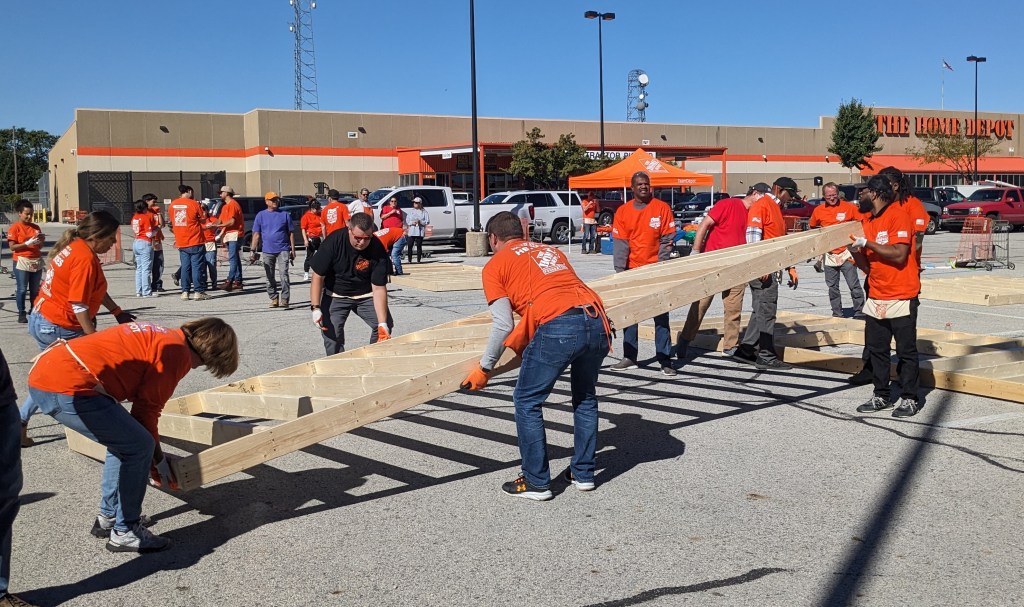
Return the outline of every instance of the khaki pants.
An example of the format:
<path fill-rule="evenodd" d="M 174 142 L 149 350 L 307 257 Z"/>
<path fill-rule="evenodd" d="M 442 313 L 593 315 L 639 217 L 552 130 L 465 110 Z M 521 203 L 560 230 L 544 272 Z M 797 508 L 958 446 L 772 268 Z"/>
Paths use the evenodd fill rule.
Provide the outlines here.
<path fill-rule="evenodd" d="M 721 293 L 724 309 L 724 322 L 722 348 L 724 350 L 737 346 L 739 339 L 743 301 L 746 284 L 729 288 Z M 714 296 L 709 296 L 691 304 L 684 327 L 677 337 L 677 341 L 681 339 L 689 342 L 695 338 L 706 313 L 712 302 Z"/>

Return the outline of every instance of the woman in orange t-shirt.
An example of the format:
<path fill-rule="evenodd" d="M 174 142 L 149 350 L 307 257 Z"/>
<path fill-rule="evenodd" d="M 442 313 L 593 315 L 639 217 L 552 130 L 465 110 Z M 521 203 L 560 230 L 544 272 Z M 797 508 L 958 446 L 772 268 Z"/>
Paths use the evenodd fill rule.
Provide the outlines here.
<path fill-rule="evenodd" d="M 22 199 L 17 202 L 15 206 L 19 221 L 13 224 L 8 231 L 7 237 L 14 264 L 14 273 L 16 280 L 16 297 L 18 313 L 18 322 L 24 324 L 28 322 L 25 301 L 26 292 L 30 295 L 30 301 L 34 301 L 38 294 L 42 267 L 41 249 L 45 239 L 38 225 L 32 223 L 33 206 L 28 200 Z"/>
<path fill-rule="evenodd" d="M 106 211 L 96 211 L 86 216 L 77 227 L 67 230 L 55 244 L 48 257 L 49 265 L 43 277 L 40 290 L 29 319 L 29 332 L 36 341 L 40 351 L 46 350 L 51 344 L 59 340 L 70 340 L 80 336 L 97 332 L 95 318 L 101 304 L 121 323 L 131 322 L 135 317 L 121 308 L 107 293 L 107 284 L 98 255 L 106 252 L 114 245 L 120 226 L 118 220 Z M 38 408 L 29 396 L 20 408 L 24 436 L 31 416 Z"/>
<path fill-rule="evenodd" d="M 133 250 L 136 268 L 135 280 L 137 297 L 149 297 L 153 296 L 151 280 L 153 257 L 153 242 L 156 226 L 148 204 L 140 199 L 135 202 L 136 211 L 132 218 L 132 228 L 134 235 Z"/>
<path fill-rule="evenodd" d="M 51 348 L 40 357 L 28 374 L 29 393 L 44 412 L 62 424 L 105 446 L 107 451 L 102 478 L 99 511 L 92 528 L 93 535 L 109 538 L 106 548 L 113 552 L 154 552 L 170 547 L 170 540 L 156 536 L 147 530 L 141 512 L 148 476 L 159 486 L 177 488 L 176 478 L 160 446 L 158 421 L 163 409 L 179 382 L 191 369 L 204 366 L 217 378 L 226 377 L 236 371 L 239 358 L 237 336 L 231 327 L 219 318 L 204 318 L 184 323 L 179 329 L 169 329 L 145 322 L 134 322 L 110 328 Z M 130 413 L 121 405 L 121 401 L 132 401 Z"/>

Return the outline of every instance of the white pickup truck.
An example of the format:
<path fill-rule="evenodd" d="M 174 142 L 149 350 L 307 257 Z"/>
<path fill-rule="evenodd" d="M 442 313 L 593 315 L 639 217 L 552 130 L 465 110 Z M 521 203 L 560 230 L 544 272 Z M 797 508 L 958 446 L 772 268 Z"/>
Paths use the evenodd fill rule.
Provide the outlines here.
<path fill-rule="evenodd" d="M 492 194 L 481 201 L 481 209 L 490 209 L 496 205 L 514 207 L 524 203 L 532 207 L 533 227 L 534 234 L 542 238 L 550 238 L 553 244 L 569 244 L 571 236 L 578 234 L 582 228 L 582 210 L 580 198 L 575 191 L 511 191 Z"/>
<path fill-rule="evenodd" d="M 472 201 L 455 201 L 451 188 L 439 186 L 404 186 L 391 189 L 383 189 L 373 192 L 379 197 L 374 205 L 375 217 L 379 220 L 381 207 L 389 202 L 392 197 L 399 197 L 399 208 L 404 209 L 412 208 L 412 199 L 418 196 L 423 200 L 424 209 L 428 214 L 430 221 L 424 241 L 434 243 L 452 242 L 460 246 L 465 245 L 465 235 L 473 226 L 474 213 Z M 484 205 L 482 200 L 480 210 L 481 227 L 486 227 L 488 220 L 500 211 L 513 211 L 520 203 Z M 530 213 L 533 218 L 532 207 Z"/>

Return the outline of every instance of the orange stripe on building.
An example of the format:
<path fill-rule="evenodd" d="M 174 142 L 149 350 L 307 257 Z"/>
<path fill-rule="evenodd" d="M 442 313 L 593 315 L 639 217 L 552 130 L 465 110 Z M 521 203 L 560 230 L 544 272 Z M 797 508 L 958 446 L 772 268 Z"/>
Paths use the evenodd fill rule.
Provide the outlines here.
<path fill-rule="evenodd" d="M 77 152 L 79 156 L 163 157 L 216 158 L 242 158 L 263 155 L 318 156 L 361 157 L 396 157 L 395 150 L 374 148 L 370 149 L 349 148 L 310 147 L 258 146 L 245 149 L 162 148 L 112 147 L 80 147 Z M 269 147 L 269 152 L 263 148 Z"/>

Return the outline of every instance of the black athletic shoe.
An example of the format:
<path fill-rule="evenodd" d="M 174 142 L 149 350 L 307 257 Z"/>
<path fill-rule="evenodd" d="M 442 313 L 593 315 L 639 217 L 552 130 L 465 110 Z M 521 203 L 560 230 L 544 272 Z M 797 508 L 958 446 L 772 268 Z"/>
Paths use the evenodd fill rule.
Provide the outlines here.
<path fill-rule="evenodd" d="M 758 359 L 758 357 L 754 354 L 752 354 L 744 350 L 744 348 L 737 348 L 735 352 L 731 356 L 734 360 L 748 364 L 755 365 Z"/>
<path fill-rule="evenodd" d="M 538 488 L 528 483 L 523 475 L 521 475 L 512 481 L 503 483 L 502 490 L 507 495 L 538 501 L 543 501 L 550 500 L 553 495 L 549 488 Z"/>
<path fill-rule="evenodd" d="M 861 405 L 857 408 L 857 412 L 862 413 L 872 413 L 888 409 L 893 407 L 894 403 L 889 402 L 887 399 L 877 396 L 873 396 L 869 401 Z"/>
<path fill-rule="evenodd" d="M 900 400 L 898 404 L 892 413 L 892 417 L 901 418 L 914 416 L 919 412 L 920 408 L 919 404 L 912 399 L 903 397 Z"/>
<path fill-rule="evenodd" d="M 666 376 L 677 376 L 678 374 L 677 370 L 668 362 L 661 363 L 661 373 Z"/>
<path fill-rule="evenodd" d="M 773 370 L 780 371 L 793 369 L 792 365 L 788 364 L 777 358 L 766 360 L 758 356 L 755 363 L 756 368 L 763 371 L 768 370 Z"/>
<path fill-rule="evenodd" d="M 867 365 L 859 371 L 848 378 L 847 381 L 853 385 L 866 385 L 872 383 L 873 379 L 873 375 L 869 367 Z"/>

